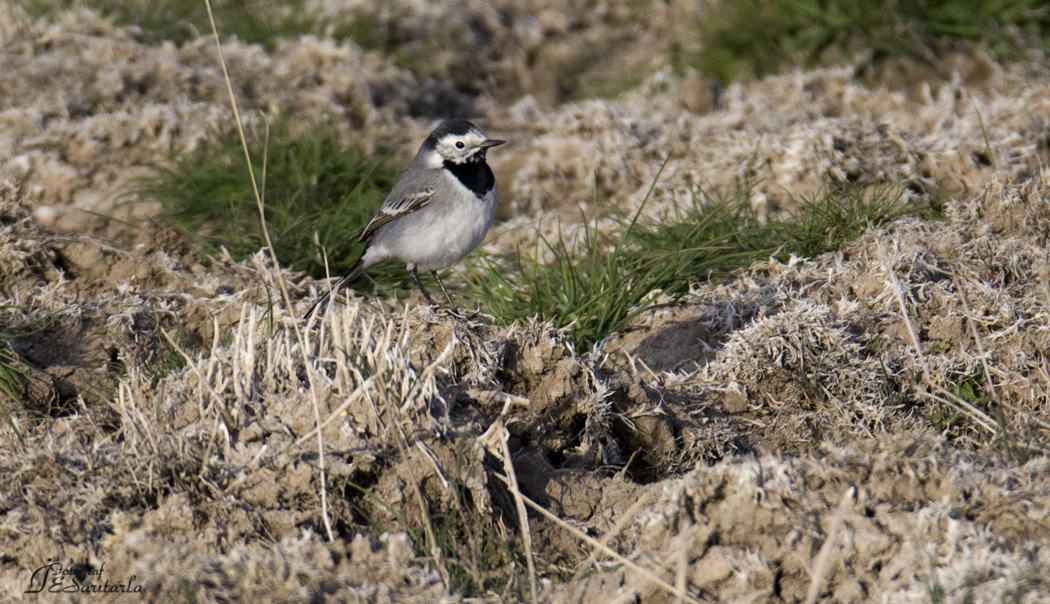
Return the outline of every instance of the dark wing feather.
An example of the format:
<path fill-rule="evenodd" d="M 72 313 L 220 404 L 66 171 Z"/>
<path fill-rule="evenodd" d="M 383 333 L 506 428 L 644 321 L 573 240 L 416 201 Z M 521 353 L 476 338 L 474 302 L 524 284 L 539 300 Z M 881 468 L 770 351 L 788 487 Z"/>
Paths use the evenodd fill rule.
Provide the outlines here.
<path fill-rule="evenodd" d="M 388 199 L 373 216 L 358 238 L 359 242 L 365 242 L 381 227 L 398 219 L 427 205 L 432 200 L 435 190 L 433 186 L 425 189 L 396 199 Z"/>

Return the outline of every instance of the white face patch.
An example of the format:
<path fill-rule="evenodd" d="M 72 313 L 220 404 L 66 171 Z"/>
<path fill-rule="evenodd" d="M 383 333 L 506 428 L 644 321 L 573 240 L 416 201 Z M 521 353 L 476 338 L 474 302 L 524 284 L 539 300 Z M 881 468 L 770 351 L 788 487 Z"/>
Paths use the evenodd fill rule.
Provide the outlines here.
<path fill-rule="evenodd" d="M 481 145 L 486 139 L 480 131 L 472 131 L 465 134 L 448 134 L 437 141 L 436 150 L 442 160 L 458 164 L 465 163 L 475 157 L 476 154 L 483 152 Z"/>

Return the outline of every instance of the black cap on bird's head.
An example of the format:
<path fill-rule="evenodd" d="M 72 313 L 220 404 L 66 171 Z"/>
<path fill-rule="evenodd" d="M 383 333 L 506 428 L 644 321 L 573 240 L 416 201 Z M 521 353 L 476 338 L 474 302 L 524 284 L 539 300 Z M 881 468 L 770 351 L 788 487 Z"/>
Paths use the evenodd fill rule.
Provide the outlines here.
<path fill-rule="evenodd" d="M 471 132 L 480 132 L 479 128 L 471 122 L 465 119 L 450 119 L 443 122 L 436 127 L 429 137 L 439 138 L 448 134 L 455 134 L 462 135 Z"/>

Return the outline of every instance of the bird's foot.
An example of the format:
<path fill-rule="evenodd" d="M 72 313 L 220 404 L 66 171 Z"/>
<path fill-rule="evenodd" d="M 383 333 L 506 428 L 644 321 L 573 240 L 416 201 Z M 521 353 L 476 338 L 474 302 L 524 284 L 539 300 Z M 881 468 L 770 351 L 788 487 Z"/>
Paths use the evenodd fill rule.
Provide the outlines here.
<path fill-rule="evenodd" d="M 433 307 L 436 311 L 454 318 L 468 321 L 473 319 L 478 316 L 479 312 L 477 311 L 471 312 L 458 305 L 453 304 L 448 306 L 442 305 Z"/>

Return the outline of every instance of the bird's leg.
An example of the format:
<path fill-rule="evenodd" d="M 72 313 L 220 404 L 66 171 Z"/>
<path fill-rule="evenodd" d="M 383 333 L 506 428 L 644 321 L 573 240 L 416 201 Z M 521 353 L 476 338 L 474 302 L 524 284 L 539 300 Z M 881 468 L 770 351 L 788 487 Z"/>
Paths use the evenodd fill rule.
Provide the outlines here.
<path fill-rule="evenodd" d="M 434 277 L 438 283 L 446 298 L 451 308 L 458 308 L 458 306 L 454 303 L 442 282 L 438 275 L 437 270 L 432 270 L 431 273 Z"/>
<path fill-rule="evenodd" d="M 431 272 L 437 281 L 443 292 L 450 306 L 449 312 L 453 315 L 461 319 L 471 319 L 477 315 L 476 311 L 473 315 L 467 315 L 465 310 L 454 302 L 447 291 L 436 271 L 431 271 Z"/>
<path fill-rule="evenodd" d="M 434 306 L 435 304 L 427 291 L 424 287 L 418 276 L 417 271 L 414 266 L 410 271 L 411 276 L 415 283 L 422 293 L 424 297 L 429 305 Z"/>

